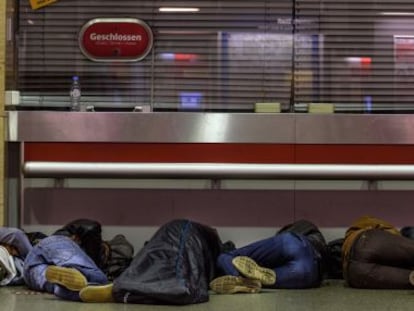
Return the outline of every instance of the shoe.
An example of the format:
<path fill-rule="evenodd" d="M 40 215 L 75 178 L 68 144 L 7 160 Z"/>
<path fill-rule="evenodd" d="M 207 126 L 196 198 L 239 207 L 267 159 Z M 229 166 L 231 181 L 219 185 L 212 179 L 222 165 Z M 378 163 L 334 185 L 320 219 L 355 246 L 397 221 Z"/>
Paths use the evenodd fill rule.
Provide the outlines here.
<path fill-rule="evenodd" d="M 47 281 L 54 284 L 58 284 L 72 291 L 79 291 L 88 285 L 86 277 L 79 271 L 73 268 L 69 268 L 56 266 L 49 266 L 46 270 L 46 277 Z"/>
<path fill-rule="evenodd" d="M 86 287 L 81 290 L 79 294 L 81 301 L 86 302 L 113 302 L 112 291 L 113 285 L 111 282 L 110 284 L 102 285 L 91 285 Z"/>
<path fill-rule="evenodd" d="M 210 282 L 210 288 L 215 292 L 219 294 L 224 294 L 245 293 L 257 293 L 261 290 L 261 285 L 260 281 L 251 279 L 244 278 L 239 276 L 225 275 L 215 279 Z"/>
<path fill-rule="evenodd" d="M 256 280 L 260 281 L 262 285 L 271 285 L 275 284 L 276 280 L 276 276 L 275 272 L 271 269 L 262 267 L 257 264 L 254 260 L 248 257 L 244 256 L 239 256 L 234 258 L 233 258 L 232 262 L 236 269 L 245 277 Z"/>

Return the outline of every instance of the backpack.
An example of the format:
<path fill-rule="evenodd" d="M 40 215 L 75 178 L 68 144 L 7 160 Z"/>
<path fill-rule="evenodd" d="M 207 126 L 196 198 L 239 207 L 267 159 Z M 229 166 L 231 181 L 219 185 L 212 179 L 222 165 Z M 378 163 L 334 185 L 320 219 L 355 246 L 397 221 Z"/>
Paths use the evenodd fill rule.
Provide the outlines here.
<path fill-rule="evenodd" d="M 110 240 L 105 242 L 109 248 L 109 256 L 107 260 L 103 269 L 109 280 L 113 280 L 121 274 L 130 264 L 132 260 L 134 252 L 134 248 L 131 243 L 127 240 L 125 236 L 121 234 L 117 234 L 114 238 Z"/>
<path fill-rule="evenodd" d="M 340 238 L 329 242 L 327 246 L 327 278 L 332 279 L 342 279 L 343 277 L 342 260 L 342 247 L 344 240 L 344 238 Z"/>

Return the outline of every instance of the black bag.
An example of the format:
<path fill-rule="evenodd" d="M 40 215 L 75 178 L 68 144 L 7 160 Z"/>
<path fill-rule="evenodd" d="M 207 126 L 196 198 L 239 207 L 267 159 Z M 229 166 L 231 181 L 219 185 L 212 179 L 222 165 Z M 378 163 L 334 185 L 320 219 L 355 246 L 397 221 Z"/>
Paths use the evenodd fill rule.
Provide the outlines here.
<path fill-rule="evenodd" d="M 402 236 L 409 238 L 414 240 L 414 227 L 410 226 L 406 226 L 402 228 L 401 228 L 400 232 Z"/>
<path fill-rule="evenodd" d="M 187 220 L 175 220 L 162 226 L 155 234 L 135 256 L 129 267 L 114 281 L 113 294 L 115 301 L 126 303 L 159 304 L 168 304 L 181 305 L 199 303 L 208 301 L 208 287 L 215 274 L 215 263 L 221 247 L 221 242 L 216 231 L 207 226 Z"/>
<path fill-rule="evenodd" d="M 109 254 L 104 269 L 103 269 L 109 280 L 112 280 L 119 276 L 130 264 L 132 260 L 134 252 L 134 249 L 131 243 L 127 240 L 125 236 L 121 234 L 117 234 L 114 238 L 110 240 L 105 242 L 110 250 L 108 250 Z"/>
<path fill-rule="evenodd" d="M 88 219 L 77 219 L 67 224 L 63 227 L 55 232 L 54 235 L 63 235 L 74 239 L 90 258 L 95 262 L 98 267 L 103 268 L 105 260 L 104 255 L 104 250 L 103 246 L 101 224 L 96 221 Z"/>
<path fill-rule="evenodd" d="M 327 278 L 332 279 L 342 279 L 343 277 L 342 252 L 342 247 L 344 240 L 344 238 L 340 238 L 332 241 L 328 243 L 327 248 L 328 252 L 327 253 Z"/>

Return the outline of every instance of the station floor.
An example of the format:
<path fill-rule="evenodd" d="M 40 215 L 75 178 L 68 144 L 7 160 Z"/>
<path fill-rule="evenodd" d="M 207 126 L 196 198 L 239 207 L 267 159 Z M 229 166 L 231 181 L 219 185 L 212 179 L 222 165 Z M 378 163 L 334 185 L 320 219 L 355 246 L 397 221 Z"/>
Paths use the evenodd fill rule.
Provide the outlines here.
<path fill-rule="evenodd" d="M 114 311 L 142 310 L 149 311 L 179 310 L 184 309 L 190 311 L 226 311 L 230 310 L 245 311 L 276 311 L 280 310 L 287 311 L 292 310 L 299 311 L 303 310 L 310 311 L 316 310 L 320 311 L 365 310 L 383 311 L 388 310 L 414 310 L 414 290 L 366 290 L 347 288 L 342 281 L 334 280 L 327 280 L 321 288 L 302 290 L 264 290 L 260 293 L 255 294 L 218 295 L 211 293 L 209 302 L 200 304 L 185 306 L 167 306 L 106 303 L 108 304 L 86 303 L 64 301 L 54 297 L 53 295 L 33 292 L 23 287 L 0 287 L 0 311 L 7 311 Z"/>

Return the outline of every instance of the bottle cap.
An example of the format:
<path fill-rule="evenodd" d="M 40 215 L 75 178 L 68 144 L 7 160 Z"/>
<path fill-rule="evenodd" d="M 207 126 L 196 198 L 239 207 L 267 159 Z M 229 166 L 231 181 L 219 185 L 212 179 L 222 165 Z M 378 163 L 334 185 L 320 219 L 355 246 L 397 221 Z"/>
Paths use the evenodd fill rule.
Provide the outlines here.
<path fill-rule="evenodd" d="M 79 79 L 79 77 L 75 75 L 76 76 L 74 76 L 71 78 L 75 81 L 78 81 Z"/>

